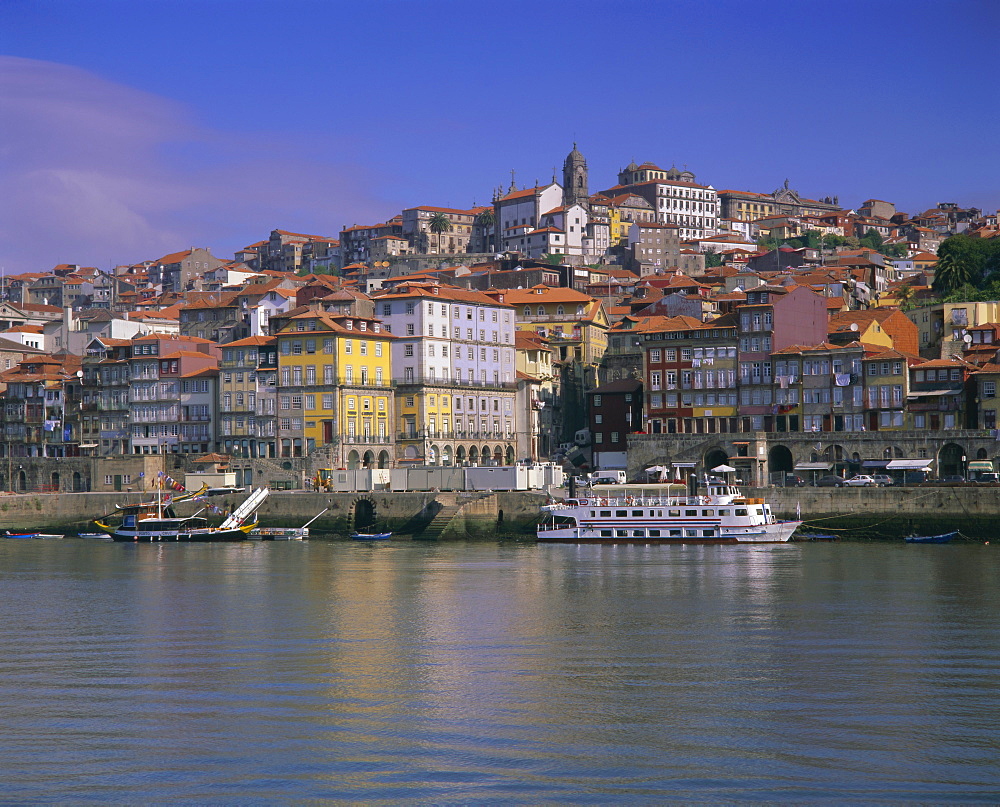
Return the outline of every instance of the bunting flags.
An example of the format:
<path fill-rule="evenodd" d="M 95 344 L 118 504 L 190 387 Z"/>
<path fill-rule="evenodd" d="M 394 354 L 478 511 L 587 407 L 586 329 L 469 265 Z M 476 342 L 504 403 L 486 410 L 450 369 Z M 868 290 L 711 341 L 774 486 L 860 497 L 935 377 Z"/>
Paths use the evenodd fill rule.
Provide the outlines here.
<path fill-rule="evenodd" d="M 178 492 L 184 492 L 186 489 L 184 485 L 178 482 L 160 470 L 158 473 L 158 484 L 161 489 L 168 488 Z"/>

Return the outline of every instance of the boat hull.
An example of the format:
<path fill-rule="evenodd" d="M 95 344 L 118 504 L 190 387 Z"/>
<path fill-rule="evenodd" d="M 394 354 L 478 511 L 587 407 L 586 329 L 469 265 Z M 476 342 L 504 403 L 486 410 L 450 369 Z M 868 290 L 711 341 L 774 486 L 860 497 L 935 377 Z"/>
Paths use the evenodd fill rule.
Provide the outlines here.
<path fill-rule="evenodd" d="M 925 544 L 946 544 L 959 535 L 958 531 L 951 532 L 932 536 L 908 536 L 904 538 L 906 543 Z"/>
<path fill-rule="evenodd" d="M 217 530 L 163 533 L 137 533 L 125 531 L 114 531 L 109 534 L 112 539 L 117 542 L 150 543 L 162 543 L 195 542 L 199 543 L 216 542 L 232 542 L 243 541 L 247 539 L 246 533 L 240 529 L 231 530 Z"/>
<path fill-rule="evenodd" d="M 350 536 L 352 540 L 359 541 L 382 541 L 391 539 L 391 533 L 377 533 L 369 534 L 355 533 Z"/>

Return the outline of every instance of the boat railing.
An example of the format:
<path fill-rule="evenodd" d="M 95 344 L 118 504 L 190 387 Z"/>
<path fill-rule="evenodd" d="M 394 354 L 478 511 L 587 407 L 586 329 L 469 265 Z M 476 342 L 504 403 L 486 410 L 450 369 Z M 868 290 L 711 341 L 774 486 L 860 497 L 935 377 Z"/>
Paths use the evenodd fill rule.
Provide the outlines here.
<path fill-rule="evenodd" d="M 569 508 L 579 506 L 612 507 L 681 507 L 700 506 L 712 504 L 723 505 L 732 503 L 730 497 L 719 497 L 704 495 L 694 496 L 644 497 L 583 497 L 567 500 L 563 506 Z"/>

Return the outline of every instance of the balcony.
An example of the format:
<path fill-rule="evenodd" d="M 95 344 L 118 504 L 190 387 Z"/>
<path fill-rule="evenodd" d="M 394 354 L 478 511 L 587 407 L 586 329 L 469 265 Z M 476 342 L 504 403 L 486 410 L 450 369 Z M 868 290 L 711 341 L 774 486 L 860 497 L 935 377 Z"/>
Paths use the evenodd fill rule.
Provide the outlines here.
<path fill-rule="evenodd" d="M 516 389 L 516 382 L 498 382 L 486 381 L 431 378 L 416 375 L 413 379 L 394 379 L 393 384 L 401 387 L 416 386 L 426 386 L 438 388 L 444 387 L 468 389 Z"/>

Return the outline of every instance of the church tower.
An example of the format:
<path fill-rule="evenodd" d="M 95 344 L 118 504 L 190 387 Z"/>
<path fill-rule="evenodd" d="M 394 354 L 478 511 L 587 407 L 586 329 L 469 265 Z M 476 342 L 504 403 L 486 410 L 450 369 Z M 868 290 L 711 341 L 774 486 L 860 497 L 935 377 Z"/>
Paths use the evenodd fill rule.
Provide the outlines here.
<path fill-rule="evenodd" d="M 579 204 L 589 211 L 588 172 L 586 160 L 578 150 L 575 142 L 573 149 L 565 159 L 563 169 L 563 205 Z"/>

